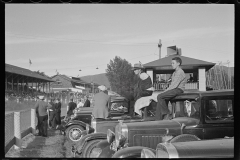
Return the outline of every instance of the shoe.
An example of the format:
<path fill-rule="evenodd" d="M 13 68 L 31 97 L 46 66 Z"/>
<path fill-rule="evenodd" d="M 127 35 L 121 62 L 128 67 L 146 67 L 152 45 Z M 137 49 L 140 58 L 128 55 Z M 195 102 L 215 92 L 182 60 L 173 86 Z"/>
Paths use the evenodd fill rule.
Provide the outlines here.
<path fill-rule="evenodd" d="M 43 136 L 40 134 L 36 134 L 33 136 Z"/>
<path fill-rule="evenodd" d="M 42 137 L 49 137 L 46 135 L 42 135 Z"/>

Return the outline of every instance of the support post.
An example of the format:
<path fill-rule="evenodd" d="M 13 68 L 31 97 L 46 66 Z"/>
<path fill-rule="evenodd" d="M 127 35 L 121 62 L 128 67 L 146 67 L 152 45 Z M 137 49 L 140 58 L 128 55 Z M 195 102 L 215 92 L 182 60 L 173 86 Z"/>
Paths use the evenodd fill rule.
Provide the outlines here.
<path fill-rule="evenodd" d="M 153 84 L 153 70 L 147 70 L 147 73 L 150 77 Z"/>
<path fill-rule="evenodd" d="M 13 90 L 13 74 L 12 76 L 12 92 Z"/>
<path fill-rule="evenodd" d="M 32 133 L 35 134 L 36 134 L 36 114 L 35 109 L 31 109 L 31 123 Z"/>
<path fill-rule="evenodd" d="M 206 91 L 206 79 L 205 72 L 205 68 L 200 68 L 198 69 L 199 75 L 199 91 Z"/>
<path fill-rule="evenodd" d="M 15 147 L 16 149 L 21 147 L 22 143 L 21 137 L 20 122 L 20 112 L 14 112 L 14 131 L 15 141 L 16 139 L 15 144 L 16 146 Z"/>

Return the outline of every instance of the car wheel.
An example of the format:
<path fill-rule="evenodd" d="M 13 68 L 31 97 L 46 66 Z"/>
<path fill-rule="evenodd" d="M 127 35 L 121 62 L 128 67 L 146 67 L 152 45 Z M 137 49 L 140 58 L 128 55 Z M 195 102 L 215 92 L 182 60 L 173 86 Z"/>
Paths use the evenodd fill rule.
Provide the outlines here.
<path fill-rule="evenodd" d="M 95 148 L 97 143 L 101 141 L 100 139 L 96 140 L 93 140 L 89 142 L 88 142 L 84 148 L 83 152 L 82 153 L 82 157 L 86 158 L 90 158 L 90 155 L 93 148 Z"/>
<path fill-rule="evenodd" d="M 77 143 L 82 137 L 82 132 L 84 131 L 83 127 L 82 127 L 78 125 L 73 125 L 69 127 L 68 127 L 66 131 L 66 136 L 68 140 L 74 143 Z"/>
<path fill-rule="evenodd" d="M 201 140 L 197 137 L 197 136 L 189 134 L 181 134 L 183 135 L 179 135 L 170 140 L 170 143 L 179 142 L 195 141 Z"/>

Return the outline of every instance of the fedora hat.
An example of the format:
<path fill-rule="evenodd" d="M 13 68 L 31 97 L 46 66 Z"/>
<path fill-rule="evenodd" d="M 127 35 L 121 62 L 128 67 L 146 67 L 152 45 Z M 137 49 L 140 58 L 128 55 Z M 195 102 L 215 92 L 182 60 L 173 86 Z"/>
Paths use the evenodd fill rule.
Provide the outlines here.
<path fill-rule="evenodd" d="M 132 69 L 133 70 L 139 69 L 143 69 L 144 67 L 141 65 L 143 64 L 137 63 L 135 64 L 134 65 Z"/>

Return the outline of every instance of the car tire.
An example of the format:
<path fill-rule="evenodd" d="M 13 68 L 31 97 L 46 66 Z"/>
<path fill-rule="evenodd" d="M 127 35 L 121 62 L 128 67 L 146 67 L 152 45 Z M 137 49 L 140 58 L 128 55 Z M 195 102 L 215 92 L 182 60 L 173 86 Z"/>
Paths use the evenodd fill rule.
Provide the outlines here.
<path fill-rule="evenodd" d="M 77 143 L 82 137 L 82 133 L 84 130 L 84 128 L 78 125 L 73 125 L 69 127 L 66 129 L 66 136 L 67 140 L 73 143 Z M 77 134 L 73 132 L 75 131 L 75 132 L 79 132 L 76 138 L 75 135 L 72 134 Z"/>
<path fill-rule="evenodd" d="M 175 137 L 170 140 L 170 143 L 179 142 L 195 141 L 196 141 L 200 140 L 197 136 L 189 134 L 181 134 L 183 135 L 179 135 Z"/>
<path fill-rule="evenodd" d="M 85 158 L 90 158 L 90 155 L 92 150 L 96 145 L 96 144 L 102 140 L 98 139 L 97 140 L 93 140 L 89 142 L 88 142 L 84 148 L 83 152 L 82 153 L 82 157 Z"/>

